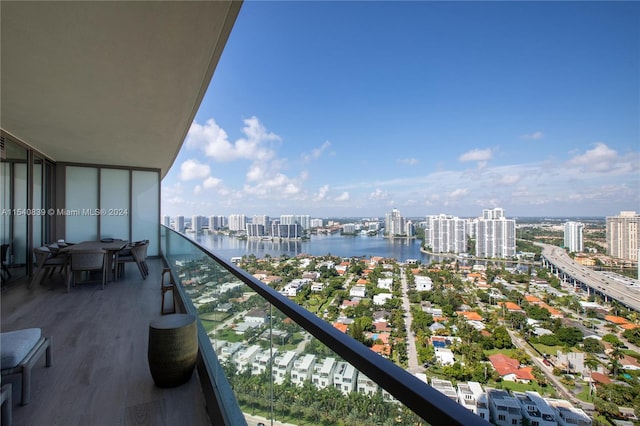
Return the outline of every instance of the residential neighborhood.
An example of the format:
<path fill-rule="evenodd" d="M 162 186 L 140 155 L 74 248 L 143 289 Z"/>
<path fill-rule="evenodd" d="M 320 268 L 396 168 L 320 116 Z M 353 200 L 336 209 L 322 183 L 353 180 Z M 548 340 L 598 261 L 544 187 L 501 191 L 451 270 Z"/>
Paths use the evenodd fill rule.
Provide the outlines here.
<path fill-rule="evenodd" d="M 237 265 L 375 352 L 404 368 L 445 395 L 493 423 L 501 425 L 596 424 L 605 417 L 633 423 L 639 398 L 640 352 L 633 343 L 640 343 L 639 316 L 616 303 L 583 292 L 539 267 L 516 268 L 494 263 L 481 268 L 468 266 L 455 259 L 429 265 L 401 264 L 392 259 L 300 255 L 296 257 L 265 258 L 243 257 Z M 228 373 L 243 408 L 259 412 L 268 406 L 262 400 L 267 383 L 273 382 L 282 394 L 281 416 L 297 411 L 311 422 L 329 422 L 350 416 L 353 423 L 367 411 L 348 408 L 353 404 L 364 407 L 377 401 L 379 419 L 416 419 L 373 382 L 228 274 L 219 275 L 194 262 L 184 262 L 181 280 L 186 283 L 213 345 Z M 322 420 L 294 398 L 285 403 L 296 387 L 315 394 L 316 404 L 330 399 L 331 391 L 343 395 L 344 402 L 327 408 Z"/>

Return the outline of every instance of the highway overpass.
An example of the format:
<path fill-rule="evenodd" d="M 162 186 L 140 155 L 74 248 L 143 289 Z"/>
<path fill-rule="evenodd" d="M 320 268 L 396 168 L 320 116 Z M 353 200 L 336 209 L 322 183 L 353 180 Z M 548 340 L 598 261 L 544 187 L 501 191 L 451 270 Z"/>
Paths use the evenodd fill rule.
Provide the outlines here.
<path fill-rule="evenodd" d="M 542 265 L 550 270 L 563 281 L 585 290 L 589 293 L 601 294 L 607 302 L 612 299 L 633 310 L 640 312 L 640 281 L 615 274 L 595 271 L 574 261 L 568 255 L 564 249 L 560 247 L 541 243 L 534 243 L 543 249 L 541 257 Z"/>

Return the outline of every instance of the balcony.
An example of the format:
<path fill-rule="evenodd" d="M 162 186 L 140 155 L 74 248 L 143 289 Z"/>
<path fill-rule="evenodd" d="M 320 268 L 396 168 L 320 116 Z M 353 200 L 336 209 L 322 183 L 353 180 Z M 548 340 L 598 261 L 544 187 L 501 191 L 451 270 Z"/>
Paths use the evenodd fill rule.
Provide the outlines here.
<path fill-rule="evenodd" d="M 425 384 L 399 367 L 337 330 L 231 264 L 223 261 L 179 234 L 163 227 L 162 246 L 165 259 L 151 259 L 149 278 L 143 281 L 134 266 L 129 264 L 124 278 L 108 284 L 103 292 L 97 284 L 80 284 L 67 294 L 62 277 L 55 275 L 37 288 L 28 289 L 25 281 L 13 285 L 2 294 L 2 330 L 41 327 L 44 334 L 53 337 L 53 366 L 45 369 L 43 361 L 35 367 L 32 378 L 32 399 L 28 406 L 19 406 L 19 383 L 17 377 L 4 378 L 3 382 L 14 382 L 14 424 L 85 424 L 108 425 L 177 423 L 194 425 L 217 424 L 254 424 L 258 418 L 293 423 L 296 415 L 310 425 L 331 421 L 331 415 L 313 417 L 324 410 L 321 401 L 329 396 L 334 402 L 334 415 L 339 415 L 349 424 L 370 424 L 394 421 L 403 424 L 427 421 L 433 424 L 486 424 L 482 419 Z M 154 385 L 147 363 L 148 324 L 160 315 L 161 297 L 159 279 L 162 268 L 167 262 L 182 281 L 179 291 L 185 310 L 195 314 L 199 291 L 188 291 L 200 286 L 217 295 L 219 303 L 234 303 L 234 312 L 246 312 L 258 306 L 269 312 L 266 330 L 282 327 L 277 318 L 291 318 L 296 324 L 289 324 L 291 335 L 301 339 L 292 343 L 300 355 L 310 351 L 320 358 L 336 358 L 348 363 L 384 390 L 374 395 L 361 395 L 354 391 L 344 394 L 332 384 L 322 389 L 308 382 L 292 394 L 287 387 L 296 388 L 285 376 L 282 386 L 273 382 L 269 368 L 263 374 L 252 374 L 252 360 L 244 372 L 236 371 L 232 360 L 239 357 L 240 350 L 220 364 L 213 348 L 227 347 L 225 340 L 246 339 L 247 335 L 233 337 L 228 326 L 238 322 L 237 318 L 212 327 L 210 319 L 199 321 L 200 354 L 198 368 L 190 382 L 177 388 L 161 389 Z M 260 341 L 259 333 L 251 339 L 267 351 L 278 352 L 285 350 L 280 340 Z M 396 400 L 389 402 L 382 396 L 388 393 Z M 296 402 L 296 398 L 307 398 L 307 403 Z"/>
<path fill-rule="evenodd" d="M 149 278 L 143 281 L 134 264 L 127 265 L 124 279 L 107 284 L 104 291 L 95 283 L 79 284 L 68 293 L 62 276 L 54 274 L 51 279 L 43 278 L 42 285 L 27 289 L 27 279 L 14 283 L 1 294 L 1 319 L 2 331 L 34 327 L 41 327 L 45 336 L 52 336 L 53 366 L 44 368 L 44 358 L 33 368 L 31 402 L 25 406 L 19 406 L 20 388 L 19 376 L 4 376 L 1 382 L 13 384 L 13 425 L 40 425 L 49 424 L 72 425 L 123 425 L 134 424 L 147 425 L 174 424 L 207 425 L 211 424 L 205 408 L 205 401 L 197 373 L 188 384 L 174 388 L 162 389 L 155 386 L 150 374 L 147 361 L 148 326 L 150 321 L 160 316 L 161 297 L 159 279 L 162 268 L 161 259 L 151 259 Z"/>

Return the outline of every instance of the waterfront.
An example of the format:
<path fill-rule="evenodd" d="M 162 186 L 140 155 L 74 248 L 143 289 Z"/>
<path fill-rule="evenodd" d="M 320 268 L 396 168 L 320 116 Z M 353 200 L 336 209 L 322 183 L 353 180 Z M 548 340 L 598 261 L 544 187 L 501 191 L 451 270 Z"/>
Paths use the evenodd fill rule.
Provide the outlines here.
<path fill-rule="evenodd" d="M 235 257 L 252 254 L 261 259 L 267 255 L 278 257 L 284 254 L 291 257 L 301 254 L 307 254 L 318 256 L 330 254 L 342 257 L 367 257 L 378 256 L 388 258 L 393 258 L 401 262 L 411 259 L 416 259 L 424 263 L 429 263 L 434 259 L 438 260 L 442 258 L 426 254 L 420 251 L 421 240 L 404 238 L 388 239 L 380 235 L 372 236 L 343 236 L 338 234 L 328 235 L 312 235 L 311 239 L 303 241 L 290 240 L 284 241 L 241 239 L 218 234 L 186 234 L 191 238 L 208 248 L 218 255 L 228 260 Z"/>

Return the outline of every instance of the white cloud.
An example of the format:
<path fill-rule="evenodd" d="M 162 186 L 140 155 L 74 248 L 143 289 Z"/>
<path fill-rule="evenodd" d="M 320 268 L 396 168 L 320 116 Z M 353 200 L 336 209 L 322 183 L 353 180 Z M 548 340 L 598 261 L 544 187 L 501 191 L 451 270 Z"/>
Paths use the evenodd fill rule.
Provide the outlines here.
<path fill-rule="evenodd" d="M 382 189 L 377 188 L 375 191 L 370 194 L 368 198 L 371 200 L 382 200 L 387 199 L 389 195 L 388 193 L 381 190 Z"/>
<path fill-rule="evenodd" d="M 180 168 L 181 172 L 180 176 L 181 180 L 185 181 L 197 179 L 202 179 L 209 175 L 210 171 L 210 167 L 206 164 L 200 163 L 196 160 L 190 159 L 182 163 Z"/>
<path fill-rule="evenodd" d="M 325 150 L 329 148 L 332 144 L 328 141 L 326 141 L 318 148 L 316 148 L 312 150 L 311 154 L 303 154 L 302 158 L 304 162 L 308 162 L 312 160 L 312 159 L 316 159 L 320 157 Z"/>
<path fill-rule="evenodd" d="M 319 189 L 318 193 L 313 196 L 314 201 L 322 201 L 326 199 L 329 191 L 329 185 L 324 185 Z"/>
<path fill-rule="evenodd" d="M 472 150 L 462 154 L 458 159 L 461 162 L 465 162 L 474 161 L 478 162 L 478 168 L 482 169 L 486 167 L 487 161 L 491 159 L 493 155 L 492 149 L 488 148 L 483 150 L 477 149 Z"/>
<path fill-rule="evenodd" d="M 458 188 L 448 194 L 448 198 L 452 199 L 456 199 L 464 197 L 469 194 L 469 190 L 466 188 Z"/>
<path fill-rule="evenodd" d="M 245 137 L 238 139 L 233 143 L 229 141 L 228 134 L 211 118 L 203 125 L 193 122 L 187 135 L 186 144 L 187 148 L 203 150 L 207 156 L 218 162 L 225 162 L 242 159 L 265 161 L 274 157 L 275 153 L 269 144 L 280 139 L 278 135 L 268 131 L 260 122 L 256 116 L 243 120 L 244 124 L 242 131 Z"/>
<path fill-rule="evenodd" d="M 205 189 L 209 189 L 218 187 L 222 184 L 222 180 L 218 178 L 215 178 L 211 176 L 210 176 L 204 180 L 202 185 Z"/>
<path fill-rule="evenodd" d="M 588 173 L 592 172 L 599 173 L 629 173 L 638 170 L 638 153 L 631 153 L 626 156 L 620 156 L 616 151 L 612 149 L 604 143 L 600 142 L 596 142 L 593 148 L 586 151 L 585 153 L 576 155 L 567 162 L 567 166 L 578 169 L 583 173 Z"/>
<path fill-rule="evenodd" d="M 201 193 L 202 189 L 201 185 L 196 185 L 193 190 L 194 195 L 197 195 Z"/>
<path fill-rule="evenodd" d="M 536 131 L 531 133 L 520 135 L 521 139 L 530 140 L 538 140 L 543 138 L 544 136 L 542 132 L 540 131 Z"/>
<path fill-rule="evenodd" d="M 399 163 L 406 164 L 411 166 L 415 165 L 419 163 L 419 160 L 415 158 L 405 158 L 397 160 Z"/>
<path fill-rule="evenodd" d="M 335 201 L 340 201 L 338 202 L 344 201 L 348 201 L 350 198 L 349 192 L 344 191 L 342 194 L 335 198 Z"/>

